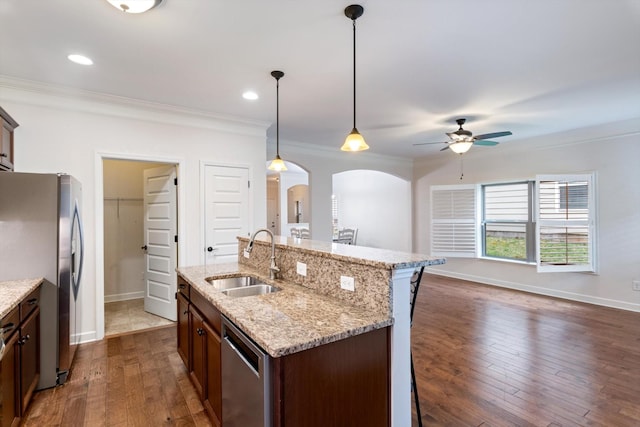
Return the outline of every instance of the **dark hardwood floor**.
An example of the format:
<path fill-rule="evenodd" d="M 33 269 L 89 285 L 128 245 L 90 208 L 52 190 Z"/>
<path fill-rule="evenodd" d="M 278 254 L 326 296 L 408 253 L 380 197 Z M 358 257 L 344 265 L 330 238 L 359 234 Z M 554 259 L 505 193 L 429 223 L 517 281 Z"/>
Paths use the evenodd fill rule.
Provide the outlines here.
<path fill-rule="evenodd" d="M 425 274 L 418 297 L 412 331 L 413 351 L 424 426 L 596 426 L 611 427 L 640 426 L 640 314 L 561 300 Z M 66 385 L 36 393 L 23 425 L 32 426 L 210 426 L 176 350 L 175 327 L 170 327 L 111 338 L 79 346 L 72 372 Z"/>
<path fill-rule="evenodd" d="M 514 291 L 431 275 L 424 275 L 417 300 L 412 331 L 412 347 L 424 426 L 640 426 L 640 313 L 618 310 Z"/>

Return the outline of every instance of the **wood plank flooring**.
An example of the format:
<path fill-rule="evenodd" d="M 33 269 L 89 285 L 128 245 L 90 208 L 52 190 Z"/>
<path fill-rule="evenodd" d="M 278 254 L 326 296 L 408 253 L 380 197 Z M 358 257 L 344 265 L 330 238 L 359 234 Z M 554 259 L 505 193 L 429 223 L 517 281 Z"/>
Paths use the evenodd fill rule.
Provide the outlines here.
<path fill-rule="evenodd" d="M 541 296 L 432 275 L 424 275 L 417 300 L 412 330 L 412 347 L 424 426 L 596 426 L 611 427 L 640 426 L 640 313 L 612 309 Z M 415 409 L 413 426 L 417 425 Z"/>
<path fill-rule="evenodd" d="M 640 314 L 561 300 L 425 274 L 418 297 L 412 331 L 413 351 L 424 426 L 584 426 L 623 427 L 640 426 Z M 79 346 L 71 375 L 65 386 L 37 392 L 23 425 L 32 426 L 210 426 L 176 350 L 175 326 L 111 338 Z"/>

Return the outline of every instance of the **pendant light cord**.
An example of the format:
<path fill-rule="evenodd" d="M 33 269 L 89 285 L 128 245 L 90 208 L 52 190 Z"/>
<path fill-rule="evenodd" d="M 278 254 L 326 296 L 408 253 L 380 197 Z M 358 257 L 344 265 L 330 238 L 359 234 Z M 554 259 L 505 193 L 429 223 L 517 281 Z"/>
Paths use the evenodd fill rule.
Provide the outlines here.
<path fill-rule="evenodd" d="M 356 129 L 356 19 L 353 19 L 353 77 L 353 128 Z"/>
<path fill-rule="evenodd" d="M 279 156 L 279 79 L 280 78 L 276 79 L 277 84 L 276 85 L 277 96 L 276 121 L 276 133 L 277 153 L 278 158 Z"/>

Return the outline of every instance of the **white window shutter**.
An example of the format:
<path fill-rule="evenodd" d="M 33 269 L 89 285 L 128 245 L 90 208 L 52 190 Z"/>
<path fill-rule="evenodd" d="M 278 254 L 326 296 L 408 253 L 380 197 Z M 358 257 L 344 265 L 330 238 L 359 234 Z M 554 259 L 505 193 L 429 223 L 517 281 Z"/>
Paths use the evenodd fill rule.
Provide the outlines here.
<path fill-rule="evenodd" d="M 537 175 L 536 180 L 536 255 L 538 272 L 596 272 L 596 219 L 595 174 L 578 174 L 576 175 Z"/>
<path fill-rule="evenodd" d="M 472 185 L 456 185 L 452 186 L 431 186 L 431 253 L 435 256 L 458 257 L 475 257 L 477 252 L 476 187 Z"/>

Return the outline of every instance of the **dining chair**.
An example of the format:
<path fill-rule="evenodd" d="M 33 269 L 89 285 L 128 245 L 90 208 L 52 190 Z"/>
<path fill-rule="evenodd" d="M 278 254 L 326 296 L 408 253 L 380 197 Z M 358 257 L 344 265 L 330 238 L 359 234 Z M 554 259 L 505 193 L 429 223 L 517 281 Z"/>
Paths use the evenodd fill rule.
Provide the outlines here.
<path fill-rule="evenodd" d="M 290 229 L 291 237 L 298 238 L 300 237 L 300 234 L 299 229 L 295 228 L 292 228 Z"/>
<path fill-rule="evenodd" d="M 300 228 L 299 231 L 300 235 L 298 236 L 303 239 L 309 239 L 311 238 L 309 229 L 307 228 Z"/>
<path fill-rule="evenodd" d="M 415 270 L 410 280 L 410 324 L 412 327 L 413 314 L 422 276 L 425 267 L 423 266 Z M 422 423 L 420 405 L 415 374 L 412 352 L 410 350 L 411 366 L 411 383 L 414 396 L 415 405 L 418 422 L 418 426 L 422 427 Z"/>
<path fill-rule="evenodd" d="M 340 243 L 344 243 L 352 245 L 356 245 L 357 232 L 357 228 L 344 228 L 338 231 L 338 240 Z"/>

